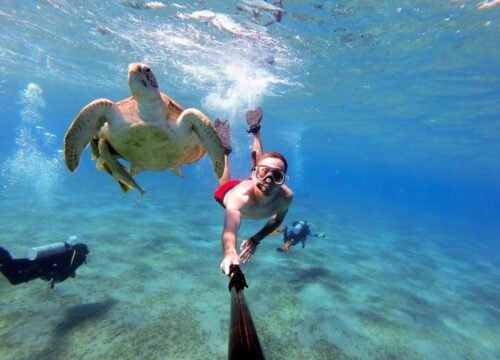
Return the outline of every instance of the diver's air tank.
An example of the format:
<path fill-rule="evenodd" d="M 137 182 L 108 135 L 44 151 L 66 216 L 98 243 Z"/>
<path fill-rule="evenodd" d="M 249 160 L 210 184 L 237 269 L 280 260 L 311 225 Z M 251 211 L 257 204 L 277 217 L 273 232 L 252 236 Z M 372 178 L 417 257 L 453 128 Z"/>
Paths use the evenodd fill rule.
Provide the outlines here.
<path fill-rule="evenodd" d="M 292 230 L 293 234 L 297 235 L 301 232 L 303 228 L 306 224 L 305 221 L 299 221 L 293 228 Z"/>
<path fill-rule="evenodd" d="M 63 241 L 55 243 L 46 245 L 32 248 L 28 250 L 28 259 L 33 260 L 44 258 L 53 255 L 61 253 L 65 251 L 70 248 L 71 248 L 71 244 L 66 242 Z"/>

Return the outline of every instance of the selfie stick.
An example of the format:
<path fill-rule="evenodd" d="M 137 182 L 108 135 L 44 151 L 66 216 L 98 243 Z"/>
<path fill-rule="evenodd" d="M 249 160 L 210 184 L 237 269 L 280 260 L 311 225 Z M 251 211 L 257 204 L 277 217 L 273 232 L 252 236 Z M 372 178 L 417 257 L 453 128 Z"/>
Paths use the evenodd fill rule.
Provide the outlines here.
<path fill-rule="evenodd" d="M 228 286 L 231 293 L 231 303 L 230 324 L 229 339 L 228 360 L 257 360 L 264 359 L 264 357 L 253 321 L 243 293 L 244 287 L 248 287 L 245 278 L 238 265 L 231 265 L 230 270 L 231 279 Z"/>

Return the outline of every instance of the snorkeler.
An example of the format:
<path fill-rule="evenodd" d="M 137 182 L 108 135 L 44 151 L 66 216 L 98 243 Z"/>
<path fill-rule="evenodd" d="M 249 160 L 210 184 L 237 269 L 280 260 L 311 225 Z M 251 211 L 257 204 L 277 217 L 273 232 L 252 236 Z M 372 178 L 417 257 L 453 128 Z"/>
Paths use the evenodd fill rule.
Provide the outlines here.
<path fill-rule="evenodd" d="M 77 268 L 86 262 L 86 258 L 89 252 L 88 248 L 84 243 L 72 244 L 65 242 L 60 242 L 31 250 L 35 250 L 31 259 L 25 258 L 13 259 L 9 252 L 0 246 L 0 271 L 9 281 L 13 286 L 39 278 L 49 282 L 52 289 L 55 283 L 60 283 L 70 277 L 75 277 Z"/>
<path fill-rule="evenodd" d="M 294 246 L 300 243 L 302 244 L 302 248 L 305 248 L 307 237 L 326 237 L 325 233 L 316 233 L 311 230 L 311 225 L 305 220 L 298 221 L 294 221 L 290 230 L 287 226 L 281 227 L 275 231 L 275 235 L 283 231 L 283 238 L 284 244 L 282 248 L 276 249 L 279 251 L 286 252 L 290 252 L 290 246 Z"/>
<path fill-rule="evenodd" d="M 285 12 L 282 2 L 284 0 L 278 0 L 271 2 L 260 0 L 243 0 L 242 3 L 237 4 L 236 8 L 239 10 L 249 12 L 252 16 L 252 22 L 263 26 L 267 26 L 271 25 L 275 23 L 280 23 L 282 19 Z"/>
<path fill-rule="evenodd" d="M 241 259 L 242 263 L 250 261 L 260 242 L 283 222 L 293 198 L 293 191 L 285 185 L 287 166 L 287 162 L 283 155 L 276 152 L 262 153 L 262 146 L 259 131 L 263 113 L 260 107 L 255 110 L 246 112 L 246 119 L 249 126 L 248 132 L 253 134 L 252 157 L 253 166 L 251 176 L 244 180 L 230 180 L 228 155 L 231 151 L 228 121 L 216 120 L 215 127 L 225 149 L 225 163 L 224 172 L 219 181 L 220 188 L 215 192 L 214 197 L 225 209 L 225 221 L 222 236 L 223 259 L 220 265 L 221 271 L 230 276 L 230 265 L 239 265 Z M 262 228 L 255 234 L 241 243 L 239 256 L 236 250 L 238 230 L 242 219 L 262 219 L 271 217 Z"/>
<path fill-rule="evenodd" d="M 500 0 L 487 0 L 483 1 L 478 4 L 477 3 L 477 8 L 480 10 L 493 7 L 494 6 L 500 4 Z"/>

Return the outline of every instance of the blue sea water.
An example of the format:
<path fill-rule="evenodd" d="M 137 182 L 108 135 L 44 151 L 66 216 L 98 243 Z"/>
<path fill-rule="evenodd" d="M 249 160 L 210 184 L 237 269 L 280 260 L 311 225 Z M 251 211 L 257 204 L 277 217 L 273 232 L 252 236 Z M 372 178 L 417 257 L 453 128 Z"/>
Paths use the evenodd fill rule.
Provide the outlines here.
<path fill-rule="evenodd" d="M 18 1 L 2 0 L 0 8 L 0 245 L 21 258 L 29 248 L 74 237 L 90 246 L 89 262 L 78 269 L 77 276 L 51 288 L 41 279 L 15 286 L 0 278 L 0 359 L 140 359 L 226 359 L 230 295 L 220 270 L 223 211 L 211 198 L 217 186 L 209 158 L 183 168 L 184 180 L 171 173 L 141 173 L 135 178 L 147 192 L 142 198 L 136 190 L 124 194 L 108 175 L 96 169 L 87 149 L 76 173 L 67 172 L 62 154 L 64 134 L 78 112 L 94 99 L 105 98 L 115 101 L 128 97 L 127 68 L 132 61 L 148 63 L 157 76 L 161 89 L 185 107 L 199 108 L 213 120 L 217 117 L 230 120 L 232 141 L 231 168 L 234 177 L 248 177 L 250 138 L 246 133 L 245 112 L 260 105 L 264 111 L 262 134 L 264 149 L 283 152 L 290 163 L 287 184 L 296 193 L 285 223 L 305 218 L 327 237 L 308 239 L 306 248 L 294 247 L 286 254 L 275 250 L 283 244 L 280 236 L 265 238 L 251 262 L 242 266 L 250 287 L 244 291 L 267 359 L 500 359 L 500 221 L 500 4 L 480 9 L 481 1 L 282 1 L 285 12 L 279 23 L 263 1 L 74 1 L 62 0 Z M 239 241 L 260 230 L 263 220 L 242 223 Z"/>

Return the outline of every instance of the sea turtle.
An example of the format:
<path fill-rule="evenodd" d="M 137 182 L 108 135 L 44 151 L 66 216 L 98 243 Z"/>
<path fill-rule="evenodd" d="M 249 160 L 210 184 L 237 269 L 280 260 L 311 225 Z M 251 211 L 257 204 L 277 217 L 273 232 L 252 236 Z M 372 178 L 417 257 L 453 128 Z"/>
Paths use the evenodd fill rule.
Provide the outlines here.
<path fill-rule="evenodd" d="M 111 174 L 124 191 L 133 188 L 140 189 L 129 181 L 123 181 L 128 175 L 132 176 L 142 171 L 159 171 L 170 170 L 181 176 L 180 166 L 191 164 L 201 159 L 207 152 L 211 158 L 217 178 L 222 176 L 224 165 L 224 149 L 214 127 L 206 115 L 194 108 L 184 109 L 166 94 L 160 92 L 156 78 L 148 65 L 133 62 L 128 69 L 128 83 L 132 96 L 116 103 L 106 99 L 98 99 L 83 108 L 73 121 L 64 138 L 64 154 L 67 167 L 72 173 L 77 169 L 82 153 L 90 143 L 92 147 L 92 158 L 98 160 L 96 167 Z M 131 164 L 130 173 L 118 162 L 116 158 L 123 158 Z"/>

